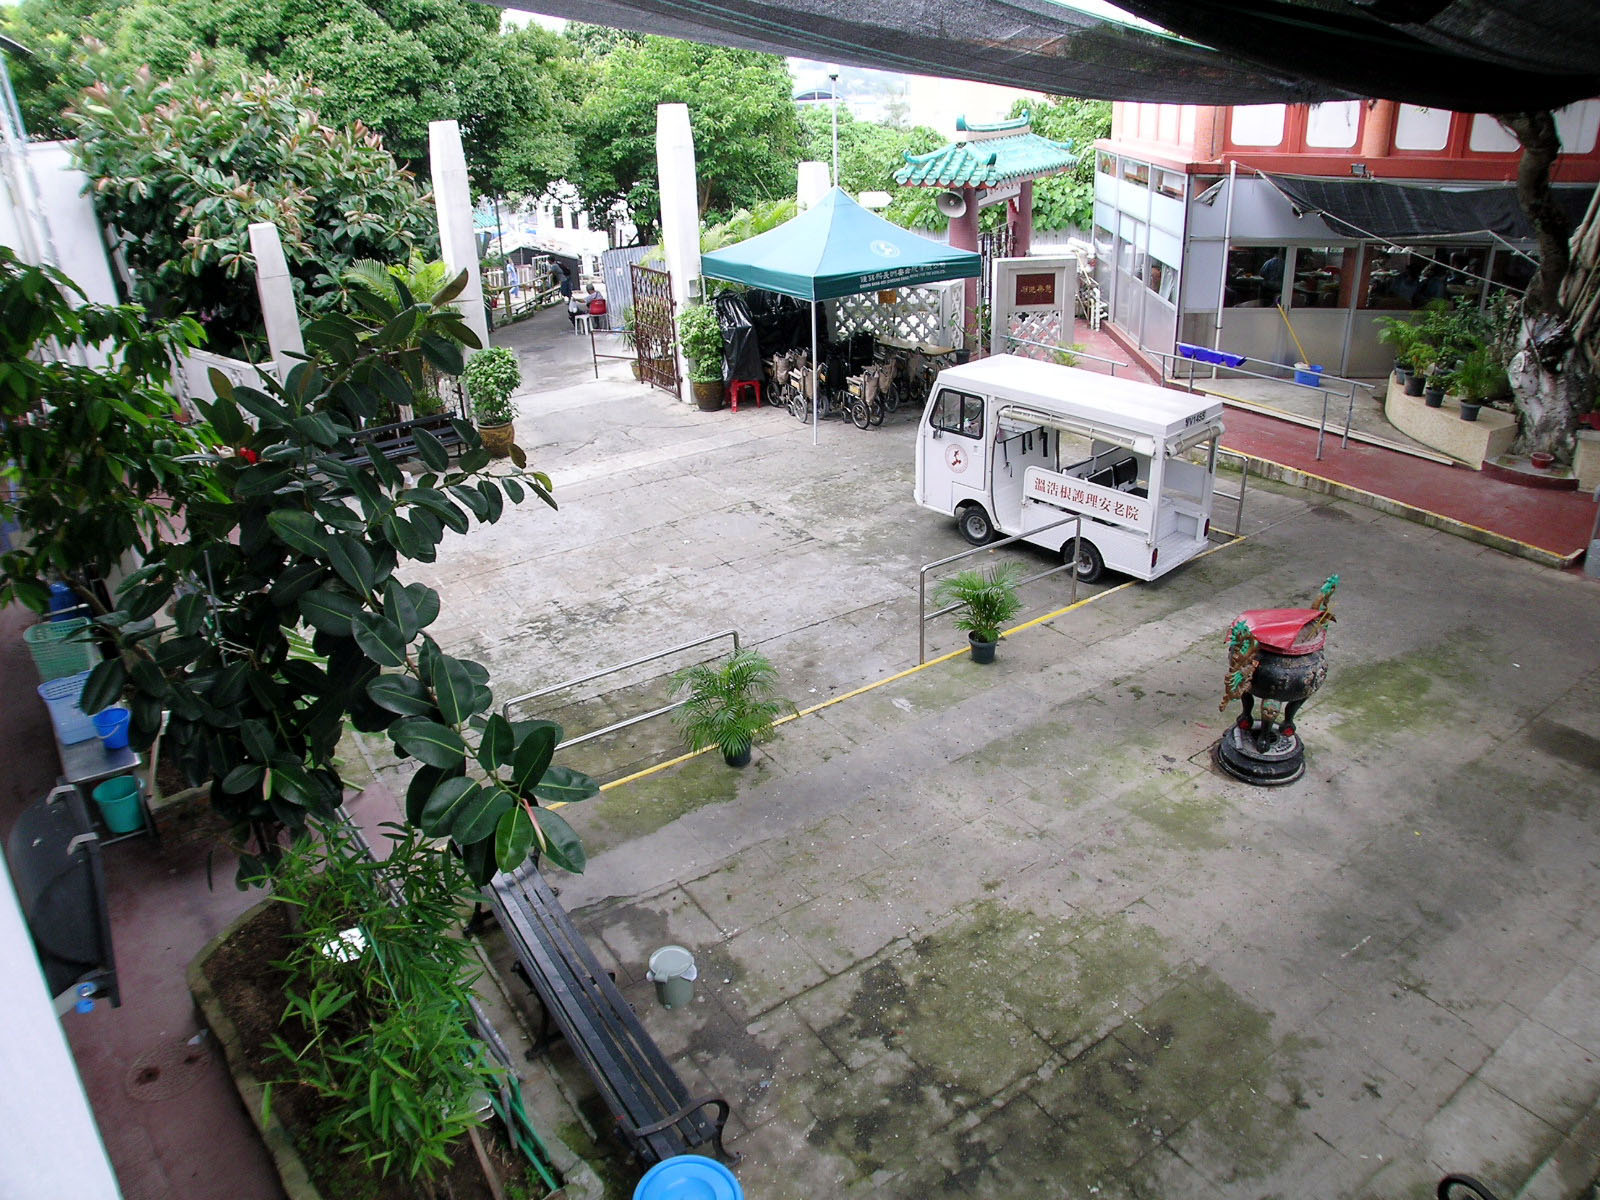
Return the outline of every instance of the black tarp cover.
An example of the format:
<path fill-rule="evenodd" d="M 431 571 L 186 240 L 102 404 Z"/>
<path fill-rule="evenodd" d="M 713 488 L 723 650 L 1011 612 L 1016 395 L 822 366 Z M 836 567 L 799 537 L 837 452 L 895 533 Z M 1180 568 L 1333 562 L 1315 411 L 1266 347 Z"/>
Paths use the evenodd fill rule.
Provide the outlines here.
<path fill-rule="evenodd" d="M 1377 97 L 1471 112 L 1552 108 L 1600 94 L 1600 4 L 1590 0 L 1120 0 L 1122 8 L 1183 38 L 1110 22 L 1046 0 L 541 0 L 540 12 L 600 25 L 879 69 L 988 82 L 1060 95 L 1126 100 L 1225 105 Z"/>
<path fill-rule="evenodd" d="M 1448 190 L 1436 184 L 1410 185 L 1359 179 L 1339 180 L 1263 173 L 1263 177 L 1288 199 L 1297 215 L 1317 214 L 1336 232 L 1355 237 L 1378 237 L 1396 244 L 1452 236 L 1492 235 L 1509 241 L 1532 240 L 1535 232 L 1519 205 L 1514 186 Z M 1552 189 L 1574 223 L 1581 219 L 1594 190 L 1592 186 L 1571 186 Z"/>

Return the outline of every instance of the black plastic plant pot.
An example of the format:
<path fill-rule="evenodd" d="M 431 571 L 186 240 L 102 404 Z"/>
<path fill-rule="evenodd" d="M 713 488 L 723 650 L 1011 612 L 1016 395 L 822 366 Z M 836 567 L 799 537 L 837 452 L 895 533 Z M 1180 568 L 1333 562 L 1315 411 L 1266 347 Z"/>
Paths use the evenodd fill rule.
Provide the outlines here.
<path fill-rule="evenodd" d="M 1424 397 L 1426 406 L 1432 408 L 1441 408 L 1446 394 L 1444 388 L 1430 386 L 1425 388 Z"/>
<path fill-rule="evenodd" d="M 969 633 L 969 645 L 971 657 L 974 662 L 981 664 L 989 664 L 995 660 L 997 641 L 980 641 L 975 633 Z"/>
<path fill-rule="evenodd" d="M 1405 394 L 1413 397 L 1422 396 L 1425 388 L 1425 378 L 1421 374 L 1413 373 L 1406 378 L 1404 389 Z"/>
<path fill-rule="evenodd" d="M 1481 405 L 1464 401 L 1460 405 L 1459 416 L 1462 421 L 1477 422 Z"/>
<path fill-rule="evenodd" d="M 750 763 L 752 755 L 751 747 L 748 743 L 736 753 L 731 753 L 724 751 L 724 758 L 727 765 L 736 768 L 742 768 Z"/>

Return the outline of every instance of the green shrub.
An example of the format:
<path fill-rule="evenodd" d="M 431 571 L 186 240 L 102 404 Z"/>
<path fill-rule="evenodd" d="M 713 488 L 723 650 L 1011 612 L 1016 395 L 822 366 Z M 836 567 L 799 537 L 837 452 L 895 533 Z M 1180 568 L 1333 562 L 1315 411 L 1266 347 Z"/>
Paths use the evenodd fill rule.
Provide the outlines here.
<path fill-rule="evenodd" d="M 143 74 L 127 79 L 103 74 L 65 115 L 77 135 L 74 154 L 91 181 L 96 211 L 114 231 L 116 245 L 134 275 L 134 297 L 159 319 L 192 312 L 208 330 L 214 347 L 228 354 L 261 342 L 261 319 L 253 282 L 248 225 L 266 220 L 276 224 L 301 303 L 312 315 L 333 311 L 340 306 L 342 272 L 359 259 L 406 262 L 414 247 L 430 251 L 436 238 L 434 213 L 409 172 L 401 169 L 376 135 L 358 122 L 335 128 L 318 121 L 316 92 L 304 82 L 230 69 L 197 55 L 182 74 L 165 81 Z M 108 73 L 107 55 L 90 55 L 89 67 Z"/>
<path fill-rule="evenodd" d="M 521 382 L 521 373 L 516 354 L 504 347 L 492 347 L 477 352 L 467 361 L 463 382 L 472 405 L 475 418 L 480 425 L 500 425 L 513 421 L 518 412 L 509 399 Z"/>
<path fill-rule="evenodd" d="M 723 664 L 701 663 L 679 672 L 673 677 L 672 694 L 687 693 L 685 705 L 674 714 L 692 751 L 715 745 L 729 758 L 738 756 L 769 733 L 778 716 L 795 711 L 793 703 L 776 695 L 777 670 L 761 652 L 746 649 L 736 652 Z"/>
<path fill-rule="evenodd" d="M 957 605 L 956 628 L 972 633 L 976 641 L 992 643 L 999 640 L 1001 628 L 1021 610 L 1022 603 L 1015 590 L 1022 571 L 1015 563 L 997 565 L 985 570 L 969 569 L 941 580 L 932 594 L 936 605 Z"/>
<path fill-rule="evenodd" d="M 691 362 L 690 381 L 700 383 L 722 381 L 723 342 L 716 316 L 709 306 L 701 304 L 687 307 L 679 318 L 678 326 L 684 354 Z"/>

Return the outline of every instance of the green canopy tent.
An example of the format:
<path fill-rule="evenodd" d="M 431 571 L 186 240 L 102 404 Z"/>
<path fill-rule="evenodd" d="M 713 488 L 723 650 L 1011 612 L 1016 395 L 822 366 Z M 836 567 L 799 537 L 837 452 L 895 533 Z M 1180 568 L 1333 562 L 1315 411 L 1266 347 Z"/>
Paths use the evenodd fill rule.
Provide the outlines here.
<path fill-rule="evenodd" d="M 901 228 L 861 207 L 840 188 L 834 187 L 814 207 L 778 227 L 734 245 L 701 255 L 701 271 L 705 277 L 748 285 L 812 302 L 812 363 L 817 363 L 816 301 L 863 293 L 955 279 L 977 278 L 981 272 L 981 257 L 977 253 L 950 247 Z M 815 395 L 813 399 L 814 443 L 817 439 Z"/>

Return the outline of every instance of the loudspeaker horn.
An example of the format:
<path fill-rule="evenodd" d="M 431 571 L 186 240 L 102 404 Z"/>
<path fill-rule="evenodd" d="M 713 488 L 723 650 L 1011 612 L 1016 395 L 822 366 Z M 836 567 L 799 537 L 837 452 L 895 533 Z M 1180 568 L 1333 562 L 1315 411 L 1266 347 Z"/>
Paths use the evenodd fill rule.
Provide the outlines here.
<path fill-rule="evenodd" d="M 954 219 L 963 216 L 967 209 L 967 204 L 963 195 L 959 192 L 951 190 L 939 192 L 935 201 L 937 209 L 948 218 Z"/>

